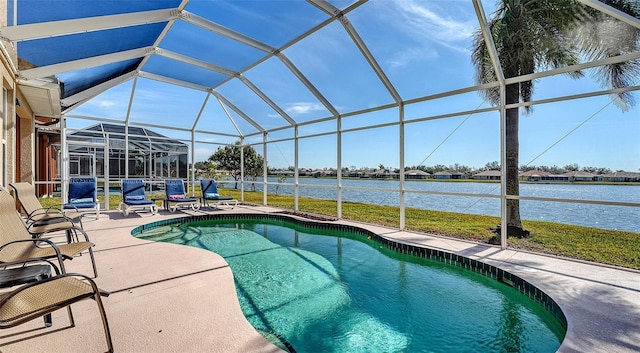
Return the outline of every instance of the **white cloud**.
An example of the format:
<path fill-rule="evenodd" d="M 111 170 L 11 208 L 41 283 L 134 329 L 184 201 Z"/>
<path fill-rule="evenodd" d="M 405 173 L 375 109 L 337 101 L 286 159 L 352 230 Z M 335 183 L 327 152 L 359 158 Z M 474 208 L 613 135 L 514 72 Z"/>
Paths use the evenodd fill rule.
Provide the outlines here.
<path fill-rule="evenodd" d="M 396 24 L 412 38 L 425 42 L 434 42 L 452 49 L 463 51 L 468 51 L 468 39 L 474 34 L 475 30 L 478 25 L 473 13 L 465 13 L 462 11 L 454 11 L 454 13 L 459 14 L 458 18 L 453 18 L 449 15 L 451 12 L 451 6 L 455 6 L 455 2 L 446 1 L 447 9 L 438 9 L 438 3 L 430 2 L 420 2 L 412 0 L 391 2 L 396 6 L 396 10 L 401 14 L 404 20 Z"/>
<path fill-rule="evenodd" d="M 292 116 L 296 116 L 310 113 L 314 111 L 322 111 L 326 110 L 324 106 L 318 103 L 300 102 L 296 102 L 298 103 L 293 103 L 288 105 L 285 109 L 286 113 Z"/>
<path fill-rule="evenodd" d="M 388 61 L 391 68 L 401 68 L 407 66 L 411 63 L 415 61 L 430 60 L 435 59 L 439 57 L 439 53 L 435 50 L 430 48 L 410 48 L 406 50 L 395 52 Z"/>
<path fill-rule="evenodd" d="M 119 103 L 113 102 L 115 101 L 105 100 L 99 100 L 101 101 L 97 102 L 97 105 L 102 108 L 107 108 L 112 107 L 117 105 Z"/>

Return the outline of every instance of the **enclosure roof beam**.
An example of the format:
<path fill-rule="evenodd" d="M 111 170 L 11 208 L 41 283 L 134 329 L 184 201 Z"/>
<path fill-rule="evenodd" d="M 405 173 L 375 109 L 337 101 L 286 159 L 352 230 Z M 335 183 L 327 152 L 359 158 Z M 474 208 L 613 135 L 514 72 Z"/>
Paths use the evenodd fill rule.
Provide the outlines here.
<path fill-rule="evenodd" d="M 220 100 L 220 101 L 233 110 L 244 119 L 258 130 L 261 132 L 265 131 L 260 124 L 259 124 L 252 119 L 240 109 L 228 100 L 221 94 L 218 92 L 214 90 L 210 90 L 210 92 Z"/>
<path fill-rule="evenodd" d="M 634 17 L 621 11 L 616 9 L 597 0 L 577 0 L 585 5 L 595 9 L 613 17 L 630 25 L 640 30 L 640 19 Z M 636 7 L 638 4 L 636 1 Z"/>
<path fill-rule="evenodd" d="M 250 89 L 257 95 L 266 103 L 286 120 L 291 126 L 296 125 L 296 122 L 282 109 L 267 96 L 257 87 L 249 80 L 243 75 L 239 75 L 238 78 L 241 81 Z"/>
<path fill-rule="evenodd" d="M 83 103 L 91 99 L 105 91 L 122 83 L 126 81 L 136 77 L 136 75 L 134 72 L 130 72 L 102 83 L 80 92 L 74 95 L 61 99 L 61 105 L 64 107 L 68 107 L 63 113 L 65 114 L 71 110 L 76 106 L 81 103 Z"/>
<path fill-rule="evenodd" d="M 339 117 L 339 112 L 333 106 L 319 91 L 306 77 L 283 53 L 279 52 L 276 55 L 283 63 L 298 79 L 331 113 L 335 117 Z"/>
<path fill-rule="evenodd" d="M 32 79 L 51 76 L 56 74 L 84 69 L 137 58 L 147 56 L 153 54 L 156 50 L 152 47 L 143 47 L 134 49 L 82 59 L 44 66 L 34 68 L 26 70 L 20 71 L 20 77 L 24 79 Z"/>
<path fill-rule="evenodd" d="M 237 72 L 220 66 L 208 63 L 204 61 L 200 60 L 184 55 L 166 49 L 158 48 L 155 50 L 155 54 L 170 59 L 192 65 L 200 67 L 204 69 L 216 72 L 230 76 L 236 76 L 239 74 Z"/>
<path fill-rule="evenodd" d="M 274 53 L 277 49 L 255 39 L 238 32 L 232 30 L 195 14 L 183 10 L 180 17 L 183 21 L 210 31 L 249 46 L 268 53 Z"/>
<path fill-rule="evenodd" d="M 127 27 L 145 24 L 149 24 L 161 22 L 166 22 L 177 17 L 180 13 L 175 9 L 163 9 L 157 10 L 129 13 L 65 20 L 20 25 L 4 27 L 0 30 L 1 36 L 10 41 L 16 42 L 80 33 Z"/>

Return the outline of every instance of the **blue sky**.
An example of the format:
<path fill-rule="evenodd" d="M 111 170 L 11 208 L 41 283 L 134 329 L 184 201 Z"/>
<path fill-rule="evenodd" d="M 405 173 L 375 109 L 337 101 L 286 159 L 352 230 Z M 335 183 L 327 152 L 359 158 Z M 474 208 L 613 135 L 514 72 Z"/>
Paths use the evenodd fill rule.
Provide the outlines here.
<path fill-rule="evenodd" d="M 470 58 L 471 38 L 477 26 L 471 1 L 370 1 L 349 14 L 349 19 L 404 101 L 473 85 L 474 73 Z M 520 127 L 520 164 L 559 166 L 576 163 L 581 167 L 591 166 L 630 171 L 640 171 L 640 104 L 624 113 L 607 96 L 536 105 L 531 114 L 522 116 Z M 499 116 L 497 112 L 479 113 L 451 118 L 416 122 L 426 117 L 490 106 L 476 93 L 406 105 L 405 165 L 461 164 L 477 168 L 499 159 Z M 341 114 L 392 103 L 393 99 L 340 24 L 334 22 L 283 51 L 286 56 Z M 252 134 L 257 130 L 232 110 L 210 97 L 205 106 L 206 93 L 140 77 L 137 81 L 129 121 L 191 129 L 202 107 L 196 129 L 227 134 Z M 284 1 L 214 2 L 195 0 L 186 9 L 237 31 L 250 34 L 260 41 L 278 47 L 325 19 L 326 15 L 307 3 Z M 243 74 L 297 122 L 306 122 L 331 116 L 327 110 L 278 59 L 272 57 Z M 238 70 L 265 55 L 260 52 L 192 26 L 181 24 L 176 29 L 189 33 L 188 39 L 168 36 L 159 47 L 181 53 L 202 56 L 214 64 Z M 349 168 L 399 166 L 398 126 L 346 132 L 342 135 L 342 165 Z M 337 129 L 335 120 L 300 127 L 299 136 L 318 136 L 300 139 L 300 167 L 336 168 L 337 156 L 335 135 L 320 135 Z M 266 130 L 286 125 L 286 121 L 238 80 L 233 79 L 216 90 Z M 74 115 L 122 120 L 126 115 L 133 85 L 130 80 L 105 92 L 70 112 Z M 576 80 L 561 76 L 536 80 L 534 100 L 601 90 L 596 80 L 587 71 L 584 79 Z M 343 118 L 342 129 L 399 121 L 397 108 Z M 270 167 L 286 167 L 294 164 L 293 141 L 283 141 L 268 145 L 267 157 Z M 209 141 L 216 144 L 196 143 L 196 161 L 206 160 L 220 144 L 235 142 L 232 137 L 196 133 L 196 140 Z M 171 68 L 175 74 L 184 69 L 163 57 L 151 62 L 148 71 Z M 190 141 L 190 133 L 151 128 L 161 134 Z M 267 139 L 274 141 L 292 137 L 292 129 L 271 132 Z M 68 127 L 80 128 L 94 124 L 85 119 L 69 119 Z M 262 136 L 251 136 L 245 142 L 254 143 L 262 141 Z M 206 45 L 208 50 L 194 51 L 198 45 Z M 349 3 L 332 2 L 341 9 Z M 272 28 L 272 32 L 262 30 L 261 24 Z M 232 116 L 236 126 L 226 117 L 226 111 Z M 237 21 L 240 15 L 251 21 Z M 262 154 L 262 146 L 254 147 Z"/>

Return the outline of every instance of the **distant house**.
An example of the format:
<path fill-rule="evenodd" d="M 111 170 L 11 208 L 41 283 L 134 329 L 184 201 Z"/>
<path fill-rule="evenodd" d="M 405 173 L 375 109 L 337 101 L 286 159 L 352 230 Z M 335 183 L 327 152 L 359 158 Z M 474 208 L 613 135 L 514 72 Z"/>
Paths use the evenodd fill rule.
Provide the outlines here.
<path fill-rule="evenodd" d="M 559 182 L 564 182 L 569 181 L 569 176 L 564 174 L 553 174 L 549 172 L 538 170 L 530 170 L 532 171 L 523 172 L 519 174 L 519 179 L 523 181 L 541 181 L 546 182 L 550 181 Z"/>
<path fill-rule="evenodd" d="M 581 171 L 570 171 L 572 172 L 563 173 L 562 175 L 566 176 L 570 182 L 579 182 L 596 181 L 597 179 L 597 175 L 592 173 Z"/>
<path fill-rule="evenodd" d="M 337 172 L 335 170 L 327 169 L 318 170 L 320 169 L 316 170 L 313 170 L 311 175 L 316 178 L 319 177 L 335 177 L 337 176 Z"/>
<path fill-rule="evenodd" d="M 393 178 L 396 173 L 393 172 L 387 169 L 380 169 L 370 174 L 372 175 L 369 175 L 373 178 L 385 179 L 388 178 Z"/>
<path fill-rule="evenodd" d="M 640 182 L 640 173 L 634 172 L 616 172 L 612 173 L 604 174 L 600 175 L 600 177 L 603 181 L 612 182 Z"/>
<path fill-rule="evenodd" d="M 404 172 L 405 179 L 427 179 L 432 175 L 429 173 L 425 172 L 421 170 L 413 169 L 414 170 L 409 170 Z"/>
<path fill-rule="evenodd" d="M 540 170 L 531 170 L 529 171 L 523 172 L 519 174 L 519 179 L 523 181 L 538 181 L 543 180 L 543 178 L 547 177 L 552 174 L 549 172 L 544 171 Z"/>
<path fill-rule="evenodd" d="M 545 176 L 542 176 L 540 180 L 543 181 L 569 181 L 569 176 L 562 174 L 549 174 Z"/>
<path fill-rule="evenodd" d="M 501 171 L 497 170 L 486 170 L 488 171 L 483 171 L 475 174 L 472 178 L 476 180 L 501 180 Z"/>
<path fill-rule="evenodd" d="M 362 170 L 350 170 L 343 173 L 343 176 L 349 177 L 353 177 L 357 178 L 361 177 L 365 175 L 365 172 Z"/>
<path fill-rule="evenodd" d="M 442 171 L 434 174 L 434 178 L 437 179 L 464 179 L 464 174 L 459 172 L 451 171 Z"/>

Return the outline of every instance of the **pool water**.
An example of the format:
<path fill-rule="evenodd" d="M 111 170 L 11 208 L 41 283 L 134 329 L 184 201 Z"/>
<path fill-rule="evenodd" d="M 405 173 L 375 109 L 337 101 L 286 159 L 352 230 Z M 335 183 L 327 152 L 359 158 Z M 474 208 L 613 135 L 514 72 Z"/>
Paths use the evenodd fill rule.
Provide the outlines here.
<path fill-rule="evenodd" d="M 233 271 L 238 295 L 243 312 L 250 323 L 267 337 L 277 336 L 290 344 L 298 353 L 313 352 L 515 352 L 556 352 L 566 331 L 544 308 L 512 288 L 479 274 L 443 263 L 397 253 L 381 248 L 371 240 L 355 240 L 355 236 L 328 230 L 331 236 L 319 235 L 317 230 L 279 223 L 272 223 L 203 221 L 162 227 L 138 234 L 141 238 L 194 246 L 210 250 L 224 257 Z"/>

